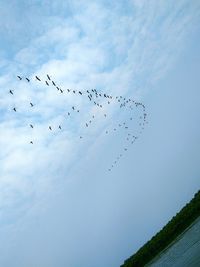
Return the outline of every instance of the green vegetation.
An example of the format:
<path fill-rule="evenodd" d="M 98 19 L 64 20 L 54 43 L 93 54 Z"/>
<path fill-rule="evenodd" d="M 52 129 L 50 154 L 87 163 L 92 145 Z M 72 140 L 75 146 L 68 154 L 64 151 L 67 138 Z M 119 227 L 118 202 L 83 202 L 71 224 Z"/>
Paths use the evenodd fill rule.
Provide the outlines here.
<path fill-rule="evenodd" d="M 155 257 L 159 253 L 164 249 L 179 235 L 198 217 L 200 216 L 200 190 L 194 196 L 194 197 L 189 203 L 185 205 L 185 207 L 171 219 L 163 229 L 159 232 L 149 241 L 142 247 L 132 256 L 124 262 L 124 264 L 120 267 L 142 267 Z"/>

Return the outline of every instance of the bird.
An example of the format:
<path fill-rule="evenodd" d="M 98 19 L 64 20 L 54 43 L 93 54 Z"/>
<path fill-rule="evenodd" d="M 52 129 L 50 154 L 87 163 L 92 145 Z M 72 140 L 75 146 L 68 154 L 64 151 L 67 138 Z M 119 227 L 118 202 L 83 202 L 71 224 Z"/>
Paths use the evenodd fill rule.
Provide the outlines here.
<path fill-rule="evenodd" d="M 88 127 L 88 124 L 86 122 L 86 127 Z"/>
<path fill-rule="evenodd" d="M 31 126 L 29 127 L 34 128 L 32 124 L 29 125 Z"/>
<path fill-rule="evenodd" d="M 33 107 L 34 106 L 32 102 L 30 102 L 31 107 Z"/>
<path fill-rule="evenodd" d="M 13 91 L 11 90 L 8 92 L 13 95 Z"/>
<path fill-rule="evenodd" d="M 70 92 L 70 89 L 67 89 L 68 92 Z"/>
<path fill-rule="evenodd" d="M 63 93 L 63 91 L 64 90 L 60 89 L 60 92 Z"/>
<path fill-rule="evenodd" d="M 72 109 L 75 110 L 75 108 L 76 107 L 72 106 Z"/>
<path fill-rule="evenodd" d="M 106 134 L 108 134 L 108 131 L 106 131 Z"/>
<path fill-rule="evenodd" d="M 108 171 L 111 171 L 111 169 L 108 169 Z"/>
<path fill-rule="evenodd" d="M 80 139 L 82 139 L 82 136 L 80 136 Z"/>
<path fill-rule="evenodd" d="M 74 95 L 76 92 L 74 89 L 73 91 Z"/>
<path fill-rule="evenodd" d="M 70 114 L 70 112 L 68 112 L 68 117 Z"/>
<path fill-rule="evenodd" d="M 108 103 L 109 104 L 110 104 L 109 100 Z"/>
<path fill-rule="evenodd" d="M 16 76 L 20 79 L 18 80 L 22 80 L 22 77 L 18 76 Z"/>
<path fill-rule="evenodd" d="M 106 117 L 106 114 L 103 115 Z"/>
<path fill-rule="evenodd" d="M 51 80 L 49 75 L 47 73 L 47 77 L 50 81 Z"/>
<path fill-rule="evenodd" d="M 48 87 L 49 85 L 49 84 L 46 80 L 45 82 Z"/>
<path fill-rule="evenodd" d="M 30 79 L 26 78 L 27 81 L 30 82 Z"/>
<path fill-rule="evenodd" d="M 56 85 L 54 81 L 53 80 L 52 83 L 55 87 Z"/>
<path fill-rule="evenodd" d="M 61 126 L 59 124 L 59 129 L 61 129 Z"/>
<path fill-rule="evenodd" d="M 49 129 L 52 130 L 51 126 L 49 126 Z"/>
<path fill-rule="evenodd" d="M 38 81 L 41 81 L 41 79 L 37 76 L 35 76 Z"/>
<path fill-rule="evenodd" d="M 33 141 L 30 141 L 30 144 L 33 144 Z"/>
<path fill-rule="evenodd" d="M 16 112 L 16 108 L 14 106 L 13 110 Z"/>
<path fill-rule="evenodd" d="M 76 111 L 79 113 L 79 110 Z"/>
<path fill-rule="evenodd" d="M 82 95 L 82 93 L 83 92 L 79 91 L 79 94 Z"/>

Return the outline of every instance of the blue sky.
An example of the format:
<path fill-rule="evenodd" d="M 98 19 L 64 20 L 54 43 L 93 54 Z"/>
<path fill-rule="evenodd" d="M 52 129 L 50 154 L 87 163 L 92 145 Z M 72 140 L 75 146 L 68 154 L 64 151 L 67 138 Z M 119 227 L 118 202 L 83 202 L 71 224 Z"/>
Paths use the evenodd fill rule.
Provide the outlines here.
<path fill-rule="evenodd" d="M 113 267 L 118 266 L 156 233 L 187 202 L 200 187 L 200 168 L 199 164 L 200 150 L 199 88 L 200 50 L 198 46 L 200 35 L 200 1 L 144 1 L 136 0 L 111 2 L 103 1 L 26 1 L 13 0 L 1 3 L 0 14 L 0 58 L 0 165 L 0 266 L 77 267 Z M 116 96 L 120 95 L 143 102 L 146 107 L 149 122 L 143 133 L 111 172 L 106 171 L 123 145 L 122 134 L 115 134 L 109 131 L 120 119 L 128 119 L 130 114 L 121 112 L 114 105 L 101 112 L 79 97 L 57 94 L 46 86 L 36 83 L 34 76 L 44 77 L 48 72 L 62 88 L 73 88 L 80 90 L 95 88 L 102 92 Z M 65 113 L 73 105 L 81 109 L 82 113 L 67 121 Z M 51 134 L 48 129 L 48 124 L 55 125 L 63 124 L 63 131 L 54 130 Z M 15 78 L 18 74 L 32 78 L 30 83 L 20 82 Z M 84 125 L 90 118 L 95 113 L 95 124 L 86 130 Z M 37 104 L 32 114 L 27 103 L 31 100 Z M 31 121 L 36 126 L 33 132 L 28 126 Z M 20 107 L 17 113 L 12 112 L 13 105 Z M 102 112 L 106 112 L 110 115 L 104 121 Z M 29 145 L 30 138 L 34 139 L 34 146 Z M 14 97 L 8 93 L 10 89 L 14 90 Z M 81 134 L 85 137 L 81 142 L 78 138 Z M 110 135 L 104 135 L 107 128 Z M 137 125 L 133 124 L 133 131 Z"/>

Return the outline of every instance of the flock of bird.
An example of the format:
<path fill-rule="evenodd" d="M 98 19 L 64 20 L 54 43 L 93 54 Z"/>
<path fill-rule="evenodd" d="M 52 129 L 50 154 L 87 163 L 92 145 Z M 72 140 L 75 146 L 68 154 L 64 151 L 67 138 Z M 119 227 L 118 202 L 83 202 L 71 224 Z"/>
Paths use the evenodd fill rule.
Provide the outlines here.
<path fill-rule="evenodd" d="M 104 105 L 110 105 L 114 103 L 118 105 L 120 109 L 128 108 L 132 111 L 136 107 L 141 107 L 142 114 L 139 117 L 139 129 L 138 134 L 132 133 L 130 131 L 128 123 L 125 121 L 117 124 L 113 129 L 105 131 L 105 134 L 118 131 L 119 129 L 123 129 L 127 131 L 126 138 L 125 136 L 126 144 L 121 152 L 117 156 L 111 165 L 108 169 L 108 171 L 111 171 L 123 155 L 129 148 L 129 144 L 133 144 L 139 137 L 142 133 L 144 129 L 146 124 L 148 123 L 146 109 L 144 104 L 122 96 L 112 96 L 105 93 L 99 92 L 95 89 L 86 90 L 86 91 L 70 89 L 63 89 L 51 78 L 49 74 L 47 74 L 46 79 L 42 79 L 36 75 L 34 78 L 23 77 L 18 75 L 17 78 L 20 81 L 24 80 L 28 83 L 33 81 L 35 82 L 42 83 L 47 86 L 52 86 L 61 94 L 68 93 L 66 94 L 71 94 L 79 96 L 84 97 L 92 104 L 98 108 L 103 110 Z M 71 112 L 75 112 L 79 113 L 81 111 L 74 106 L 72 106 L 72 110 L 67 112 L 67 116 L 71 116 Z M 88 128 L 91 124 L 95 118 L 95 115 L 92 115 L 92 117 L 89 121 L 85 122 L 85 127 Z M 51 125 L 48 126 L 49 131 L 52 131 L 56 128 Z M 15 95 L 15 90 L 9 90 L 10 95 Z M 12 111 L 16 112 L 18 111 L 18 107 L 14 106 Z M 134 120 L 132 114 L 129 118 L 129 123 Z M 30 102 L 30 108 L 32 108 L 36 105 L 32 102 Z M 102 113 L 105 119 L 108 117 L 108 113 Z M 34 124 L 29 124 L 30 128 L 34 128 Z M 62 130 L 62 126 L 60 124 L 57 129 Z M 30 140 L 30 144 L 34 144 L 33 140 Z M 84 137 L 80 134 L 79 138 L 81 139 Z"/>

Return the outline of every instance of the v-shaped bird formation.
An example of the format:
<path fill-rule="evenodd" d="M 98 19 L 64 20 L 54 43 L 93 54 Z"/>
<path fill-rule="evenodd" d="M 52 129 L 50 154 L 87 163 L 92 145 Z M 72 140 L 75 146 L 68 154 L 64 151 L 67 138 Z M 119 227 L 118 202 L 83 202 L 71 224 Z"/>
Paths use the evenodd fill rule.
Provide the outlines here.
<path fill-rule="evenodd" d="M 61 88 L 57 83 L 48 73 L 44 78 L 37 76 L 33 78 L 25 77 L 18 75 L 17 78 L 19 82 L 34 83 L 39 83 L 45 86 L 51 87 L 58 93 L 64 95 L 68 95 L 70 94 L 88 101 L 92 105 L 97 108 L 97 112 L 90 117 L 83 125 L 85 129 L 90 128 L 95 121 L 98 114 L 98 110 L 101 111 L 103 121 L 108 120 L 109 123 L 105 130 L 105 135 L 118 133 L 123 138 L 122 143 L 122 147 L 119 153 L 115 157 L 113 162 L 108 169 L 108 171 L 111 171 L 119 161 L 121 158 L 136 141 L 141 135 L 145 128 L 145 125 L 148 123 L 146 109 L 144 104 L 140 102 L 137 102 L 132 99 L 121 96 L 113 96 L 108 94 L 104 92 L 100 92 L 96 89 L 78 90 L 72 89 L 66 88 L 68 89 Z M 111 117 L 107 108 L 111 106 L 118 108 L 119 116 L 118 116 L 119 122 L 111 121 Z M 75 105 L 70 108 L 68 107 L 65 114 L 61 115 L 66 116 L 73 120 L 73 113 L 81 114 L 81 110 Z M 48 125 L 48 129 L 51 133 L 56 130 L 63 131 L 63 125 Z M 37 105 L 34 101 L 30 100 L 29 104 L 29 108 L 32 109 Z M 31 122 L 26 126 L 32 129 L 37 126 Z M 17 113 L 20 107 L 16 106 L 13 106 L 12 111 Z M 13 98 L 15 94 L 15 90 L 12 89 L 8 92 Z M 34 139 L 29 140 L 29 144 L 34 145 L 35 143 Z M 126 116 L 120 116 L 126 110 Z M 78 138 L 82 139 L 85 137 L 81 134 Z M 133 125 L 135 128 L 133 130 Z M 136 117 L 135 112 L 137 115 Z M 136 128 L 135 126 L 137 124 Z"/>

